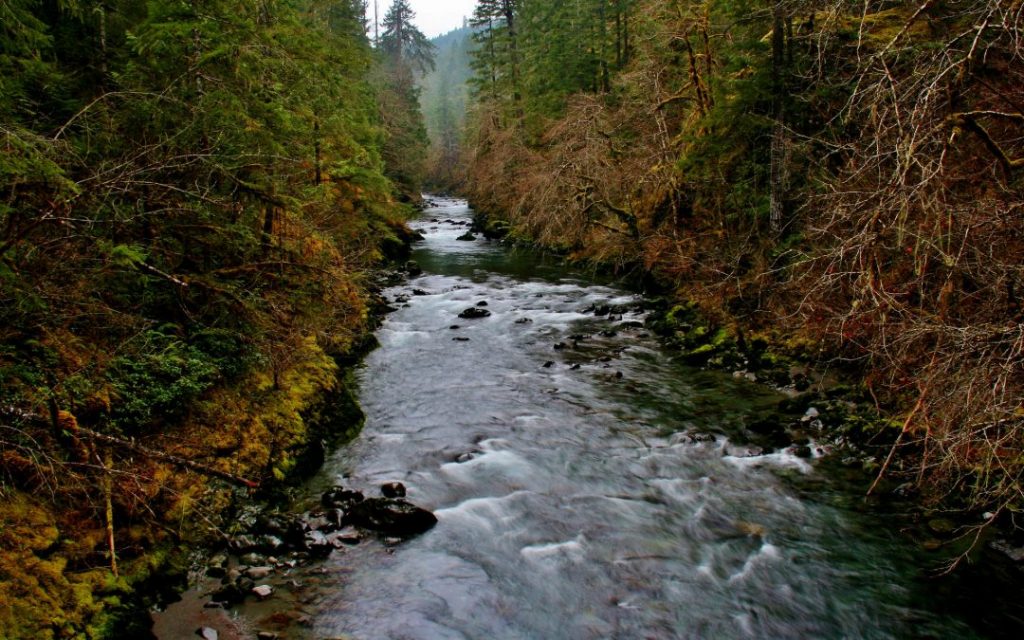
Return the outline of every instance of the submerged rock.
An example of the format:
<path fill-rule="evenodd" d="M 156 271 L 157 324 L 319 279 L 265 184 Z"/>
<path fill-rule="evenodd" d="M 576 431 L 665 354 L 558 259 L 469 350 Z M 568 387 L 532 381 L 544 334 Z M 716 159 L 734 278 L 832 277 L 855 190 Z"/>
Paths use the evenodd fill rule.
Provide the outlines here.
<path fill-rule="evenodd" d="M 764 452 L 763 448 L 753 445 L 736 445 L 731 443 L 726 446 L 724 451 L 725 455 L 737 458 L 747 458 L 761 456 Z"/>
<path fill-rule="evenodd" d="M 813 452 L 810 446 L 804 445 L 796 445 L 793 450 L 793 454 L 797 457 L 807 459 L 812 458 Z"/>
<path fill-rule="evenodd" d="M 430 530 L 437 522 L 435 515 L 402 499 L 384 498 L 365 500 L 354 507 L 347 515 L 346 522 L 351 525 L 388 536 L 403 538 L 414 536 Z"/>

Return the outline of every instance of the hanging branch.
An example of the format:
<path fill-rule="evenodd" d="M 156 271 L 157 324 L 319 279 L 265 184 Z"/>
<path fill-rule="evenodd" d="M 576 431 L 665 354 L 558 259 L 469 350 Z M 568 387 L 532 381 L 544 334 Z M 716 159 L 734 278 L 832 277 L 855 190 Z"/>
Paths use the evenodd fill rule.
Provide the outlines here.
<path fill-rule="evenodd" d="M 215 477 L 236 485 L 254 489 L 260 486 L 257 482 L 232 474 L 174 455 L 152 449 L 128 440 L 100 433 L 84 427 L 77 426 L 76 435 L 81 436 L 149 458 L 191 470 L 206 476 Z M 42 426 L 49 426 L 51 421 L 41 415 L 21 410 L 12 406 L 0 406 L 0 417 L 5 417 Z"/>
<path fill-rule="evenodd" d="M 89 429 L 80 427 L 80 434 L 106 444 L 130 451 L 137 454 L 153 459 L 191 470 L 201 474 L 218 478 L 234 484 L 254 489 L 259 487 L 259 483 L 180 457 L 151 449 L 130 441 L 96 432 Z"/>
<path fill-rule="evenodd" d="M 1020 114 L 991 111 L 977 111 L 954 114 L 951 118 L 955 125 L 968 130 L 978 136 L 989 151 L 1000 162 L 1008 175 L 1015 170 L 1024 167 L 1024 157 L 1018 158 L 1011 158 L 1006 152 L 991 136 L 988 132 L 976 119 L 980 116 L 990 116 L 1019 121 L 1024 121 L 1024 115 Z"/>

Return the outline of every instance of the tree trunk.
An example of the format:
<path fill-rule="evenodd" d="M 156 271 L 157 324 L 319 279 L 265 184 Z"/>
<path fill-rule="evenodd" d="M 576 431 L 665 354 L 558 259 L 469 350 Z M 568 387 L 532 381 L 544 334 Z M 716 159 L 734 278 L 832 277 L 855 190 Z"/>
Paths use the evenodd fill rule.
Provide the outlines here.
<path fill-rule="evenodd" d="M 784 200 L 787 180 L 785 163 L 786 147 L 785 122 L 785 87 L 784 76 L 785 54 L 785 21 L 781 4 L 774 4 L 773 11 L 772 53 L 771 68 L 773 116 L 774 121 L 771 140 L 770 179 L 770 229 L 773 234 L 780 234 L 784 227 Z"/>
<path fill-rule="evenodd" d="M 502 4 L 508 32 L 509 44 L 508 43 L 512 82 L 513 100 L 516 111 L 516 117 L 521 119 L 523 114 L 520 107 L 521 97 L 519 85 L 519 71 L 518 48 L 514 2 L 511 0 L 505 0 Z"/>
<path fill-rule="evenodd" d="M 112 497 L 112 477 L 111 473 L 112 461 L 112 455 L 108 448 L 102 461 L 103 471 L 103 476 L 102 487 L 104 495 L 106 530 L 106 534 L 110 560 L 111 571 L 114 577 L 119 577 L 116 549 L 114 521 Z"/>
<path fill-rule="evenodd" d="M 322 167 L 320 129 L 320 124 L 318 118 L 314 122 L 314 133 L 315 139 L 314 143 L 315 165 L 315 185 L 318 186 L 322 183 Z"/>

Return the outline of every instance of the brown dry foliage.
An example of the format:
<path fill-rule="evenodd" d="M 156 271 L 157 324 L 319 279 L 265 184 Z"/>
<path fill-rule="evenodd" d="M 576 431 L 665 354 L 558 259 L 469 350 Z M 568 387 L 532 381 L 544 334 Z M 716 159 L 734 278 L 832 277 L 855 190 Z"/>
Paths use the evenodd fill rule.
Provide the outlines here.
<path fill-rule="evenodd" d="M 981 507 L 1020 508 L 1024 467 L 1024 320 L 1019 292 L 1024 285 L 1024 170 L 1017 161 L 1024 157 L 1024 20 L 1021 0 L 991 0 L 966 4 L 870 3 L 852 8 L 846 3 L 793 3 L 793 15 L 808 18 L 796 40 L 813 61 L 800 81 L 846 98 L 809 104 L 823 124 L 815 137 L 790 131 L 790 152 L 812 173 L 805 189 L 792 198 L 798 203 L 785 248 L 760 222 L 739 216 L 715 195 L 730 185 L 729 156 L 716 159 L 703 184 L 676 169 L 705 132 L 703 115 L 716 107 L 710 86 L 721 77 L 717 51 L 729 45 L 730 32 L 710 23 L 702 6 L 650 0 L 641 7 L 644 23 L 634 63 L 617 78 L 614 96 L 576 96 L 563 117 L 531 137 L 518 127 L 501 127 L 483 104 L 467 162 L 469 191 L 479 210 L 506 217 L 520 234 L 571 251 L 573 256 L 625 266 L 642 265 L 719 314 L 743 308 L 746 322 L 816 337 L 842 363 L 856 362 L 878 400 L 892 412 L 911 411 L 900 447 L 916 464 L 916 480 L 939 497 L 953 493 Z"/>

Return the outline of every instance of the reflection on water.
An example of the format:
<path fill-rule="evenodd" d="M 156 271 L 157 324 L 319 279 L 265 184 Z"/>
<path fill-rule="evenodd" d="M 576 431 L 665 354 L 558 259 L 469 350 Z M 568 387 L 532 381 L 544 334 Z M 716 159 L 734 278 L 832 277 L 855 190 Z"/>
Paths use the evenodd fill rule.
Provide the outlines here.
<path fill-rule="evenodd" d="M 762 388 L 718 374 L 696 371 L 675 363 L 642 328 L 642 302 L 631 293 L 485 241 L 458 241 L 471 214 L 463 201 L 443 201 L 415 225 L 427 236 L 414 255 L 425 274 L 387 293 L 401 306 L 378 333 L 381 343 L 360 372 L 361 399 L 368 418 L 363 436 L 331 459 L 309 493 L 338 482 L 373 493 L 383 481 L 404 481 L 412 501 L 436 511 L 440 523 L 432 532 L 390 550 L 375 541 L 333 556 L 326 565 L 324 598 L 316 604 L 315 631 L 324 638 L 345 635 L 360 639 L 840 638 L 973 637 L 965 625 L 940 611 L 920 609 L 926 600 L 913 551 L 865 517 L 830 506 L 830 500 L 801 499 L 784 475 L 817 474 L 811 464 L 785 453 L 749 458 L 728 455 L 727 442 L 747 417 L 779 399 Z M 463 321 L 457 314 L 483 302 L 491 316 Z M 614 314 L 598 317 L 587 310 L 594 305 L 614 305 Z"/>

